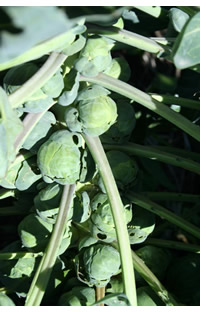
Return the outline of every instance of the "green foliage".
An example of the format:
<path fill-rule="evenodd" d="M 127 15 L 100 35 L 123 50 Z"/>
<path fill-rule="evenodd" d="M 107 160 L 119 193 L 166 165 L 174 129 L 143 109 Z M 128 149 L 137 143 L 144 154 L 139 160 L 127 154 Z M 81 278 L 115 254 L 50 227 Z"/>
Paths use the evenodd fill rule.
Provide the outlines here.
<path fill-rule="evenodd" d="M 88 306 L 92 305 L 95 301 L 95 291 L 93 288 L 87 287 L 77 286 L 72 289 L 72 290 L 61 295 L 61 296 L 58 303 L 59 306 Z"/>
<path fill-rule="evenodd" d="M 200 11 L 198 6 L 151 6 L 121 7 L 110 6 L 8 7 L 0 7 L 0 217 L 0 306 L 94 306 L 102 304 L 109 306 L 128 306 L 199 305 L 199 222 L 199 143 L 199 133 Z"/>
<path fill-rule="evenodd" d="M 63 78 L 61 74 L 61 68 L 42 86 L 42 88 L 34 92 L 27 100 L 23 105 L 24 106 L 17 109 L 21 112 L 26 112 L 37 113 L 45 110 L 53 103 L 53 99 L 59 96 L 64 86 Z M 39 70 L 39 66 L 33 63 L 26 63 L 10 69 L 7 73 L 4 78 L 4 87 L 7 93 L 7 94 L 11 94 L 17 90 L 30 78 Z"/>
<path fill-rule="evenodd" d="M 145 286 L 137 288 L 137 292 L 138 306 L 162 306 L 163 304 L 160 299 L 155 293 L 149 286 Z"/>
<path fill-rule="evenodd" d="M 135 179 L 137 175 L 138 171 L 138 166 L 134 159 L 122 152 L 118 151 L 110 151 L 106 153 L 108 160 L 112 169 L 112 171 L 118 186 L 121 188 L 123 188 L 127 186 L 132 183 Z"/>
<path fill-rule="evenodd" d="M 175 43 L 173 47 L 173 59 L 175 64 L 177 68 L 183 69 L 197 65 L 200 63 L 200 13 L 196 13 L 192 18 L 188 20 L 188 21 L 178 36 Z"/>
<path fill-rule="evenodd" d="M 155 217 L 154 215 L 138 206 L 133 206 L 133 217 L 131 221 L 128 225 L 128 230 L 130 242 L 130 244 L 138 244 L 144 242 L 148 236 L 152 233 L 155 227 Z"/>
<path fill-rule="evenodd" d="M 1 293 L 0 294 L 0 306 L 15 306 L 14 302 L 9 298 L 10 297 L 5 294 Z"/>

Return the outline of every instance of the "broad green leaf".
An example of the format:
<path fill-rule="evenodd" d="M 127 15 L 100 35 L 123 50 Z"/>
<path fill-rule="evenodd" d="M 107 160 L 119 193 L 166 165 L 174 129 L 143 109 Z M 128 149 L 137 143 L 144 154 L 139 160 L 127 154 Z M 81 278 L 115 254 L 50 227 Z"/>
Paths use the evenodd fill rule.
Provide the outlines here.
<path fill-rule="evenodd" d="M 15 184 L 17 189 L 21 191 L 28 189 L 30 186 L 42 177 L 42 175 L 40 174 L 35 173 L 32 168 L 32 165 L 34 165 L 34 161 L 31 161 L 31 157 L 30 159 L 24 161 L 21 169 L 19 170 L 17 180 L 16 178 Z"/>
<path fill-rule="evenodd" d="M 9 298 L 6 294 L 0 293 L 0 306 L 15 306 L 14 302 Z"/>
<path fill-rule="evenodd" d="M 70 71 L 68 75 L 65 76 L 65 88 L 62 94 L 59 98 L 57 103 L 63 106 L 67 106 L 73 103 L 76 98 L 78 94 L 79 84 L 79 80 L 80 74 L 74 71 Z"/>
<path fill-rule="evenodd" d="M 174 63 L 177 68 L 184 69 L 190 67 L 191 67 L 200 63 L 200 14 L 199 12 L 191 18 L 186 24 L 178 36 L 174 45 L 172 53 L 173 55 L 173 59 Z"/>
<path fill-rule="evenodd" d="M 171 19 L 173 25 L 176 31 L 180 32 L 183 28 L 188 19 L 189 19 L 189 15 L 181 10 L 177 8 L 171 8 L 169 12 L 169 15 Z"/>
<path fill-rule="evenodd" d="M 43 139 L 45 138 L 52 126 L 52 124 L 54 124 L 56 123 L 56 119 L 53 113 L 49 111 L 47 111 L 42 117 L 36 125 L 22 146 L 23 148 L 28 150 L 32 150 L 32 152 L 36 152 L 39 150 L 38 149 L 42 143 Z"/>
<path fill-rule="evenodd" d="M 12 110 L 12 109 L 7 96 L 5 92 L 1 87 L 0 89 L 0 133 L 1 137 L 0 144 L 0 180 L 2 177 L 3 179 L 6 174 L 9 164 L 13 161 L 15 157 L 14 142 L 17 134 L 23 129 L 23 125 L 21 121 L 18 117 L 16 111 Z"/>
<path fill-rule="evenodd" d="M 40 6 L 8 6 L 2 8 L 10 18 L 14 26 L 21 30 L 20 32 L 16 33 L 12 33 L 5 30 L 1 31 L 1 35 L 0 54 L 1 63 L 6 62 L 18 56 L 27 50 L 40 43 L 44 41 L 52 38 L 65 32 L 72 27 L 73 23 L 69 20 L 64 12 L 58 8 L 53 6 L 48 6 L 44 7 Z"/>

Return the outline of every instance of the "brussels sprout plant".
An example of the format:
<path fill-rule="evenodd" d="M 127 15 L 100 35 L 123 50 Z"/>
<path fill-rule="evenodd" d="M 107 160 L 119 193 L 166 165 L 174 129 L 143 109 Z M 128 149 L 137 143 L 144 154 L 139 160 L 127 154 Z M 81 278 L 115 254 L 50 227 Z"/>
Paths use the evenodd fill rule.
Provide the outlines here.
<path fill-rule="evenodd" d="M 193 6 L 0 6 L 0 227 L 0 306 L 185 306 L 199 305 L 199 247 L 200 231 L 198 175 L 200 171 L 199 161 L 200 119 L 199 86 L 200 63 L 200 7 Z"/>

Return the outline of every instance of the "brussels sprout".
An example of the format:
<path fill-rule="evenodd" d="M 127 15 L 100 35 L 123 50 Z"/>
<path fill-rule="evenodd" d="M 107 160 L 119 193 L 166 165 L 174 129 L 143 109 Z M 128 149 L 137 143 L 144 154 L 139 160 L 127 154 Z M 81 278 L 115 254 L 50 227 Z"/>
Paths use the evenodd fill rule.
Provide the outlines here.
<path fill-rule="evenodd" d="M 148 236 L 148 235 L 152 233 L 155 227 L 155 218 L 154 214 L 142 208 L 135 205 L 133 205 L 133 216 L 132 220 L 128 225 L 128 230 L 130 242 L 130 244 L 136 244 L 144 242 Z"/>
<path fill-rule="evenodd" d="M 127 100 L 123 99 L 118 99 L 117 101 L 116 99 L 117 110 L 118 116 L 116 121 L 108 130 L 108 131 L 101 135 L 101 140 L 103 143 L 120 144 L 125 142 L 129 140 L 131 134 L 136 124 L 135 112 L 132 106 Z"/>
<path fill-rule="evenodd" d="M 58 304 L 60 306 L 88 306 L 92 305 L 95 301 L 95 291 L 93 288 L 89 287 L 75 286 L 77 287 L 72 288 L 72 290 L 63 294 L 60 298 Z"/>
<path fill-rule="evenodd" d="M 80 158 L 81 156 L 79 148 L 81 146 L 82 142 L 80 135 L 72 133 L 66 130 L 59 130 L 51 135 L 51 136 L 40 148 L 37 155 L 37 163 L 41 172 L 43 176 L 44 181 L 48 183 L 57 182 L 62 185 L 75 183 L 79 179 L 80 173 Z"/>
<path fill-rule="evenodd" d="M 114 45 L 112 40 L 110 39 L 98 36 L 92 36 L 87 39 L 87 41 L 85 47 L 81 50 L 80 57 L 76 62 L 75 65 L 76 70 L 80 72 L 82 74 L 86 76 L 95 76 L 100 72 L 102 72 L 107 69 L 110 65 L 112 61 L 112 57 L 111 56 L 110 51 Z"/>
<path fill-rule="evenodd" d="M 59 69 L 41 88 L 33 93 L 27 100 L 23 105 L 24 106 L 18 109 L 19 111 L 36 113 L 44 110 L 52 104 L 54 98 L 59 96 L 64 86 L 64 82 L 61 73 L 61 69 Z M 33 63 L 26 63 L 15 67 L 11 68 L 7 73 L 4 78 L 4 88 L 8 94 L 10 94 L 15 91 L 24 83 L 30 78 L 39 70 L 39 66 Z"/>
<path fill-rule="evenodd" d="M 9 298 L 6 294 L 0 293 L 0 306 L 15 306 L 14 302 Z"/>
<path fill-rule="evenodd" d="M 117 116 L 117 109 L 116 104 L 109 96 L 105 95 L 107 92 L 107 90 L 101 87 L 97 87 L 95 84 L 82 91 L 78 97 L 76 107 L 69 107 L 65 114 L 65 120 L 69 129 L 72 131 L 83 132 L 88 135 L 93 136 L 98 136 L 102 134 L 108 130 L 111 125 L 115 123 Z"/>
<path fill-rule="evenodd" d="M 99 193 L 92 199 L 91 204 L 92 212 L 89 224 L 91 233 L 96 239 L 101 240 L 107 242 L 111 242 L 115 240 L 116 240 L 116 234 L 114 222 L 111 209 L 107 195 L 102 193 Z M 126 223 L 130 222 L 132 218 L 132 214 L 131 205 L 127 204 L 125 206 L 125 211 Z"/>
<path fill-rule="evenodd" d="M 127 81 L 130 79 L 131 71 L 129 65 L 125 59 L 121 57 L 116 58 L 112 59 L 112 62 L 109 68 L 106 69 L 104 73 L 112 77 L 126 82 Z"/>
<path fill-rule="evenodd" d="M 118 251 L 114 248 L 110 246 L 101 244 L 97 244 L 90 247 L 85 250 L 83 254 L 83 258 L 84 270 L 85 270 L 88 282 L 92 285 L 95 285 L 101 287 L 106 286 L 109 281 L 111 277 L 117 273 L 120 267 L 120 256 Z"/>

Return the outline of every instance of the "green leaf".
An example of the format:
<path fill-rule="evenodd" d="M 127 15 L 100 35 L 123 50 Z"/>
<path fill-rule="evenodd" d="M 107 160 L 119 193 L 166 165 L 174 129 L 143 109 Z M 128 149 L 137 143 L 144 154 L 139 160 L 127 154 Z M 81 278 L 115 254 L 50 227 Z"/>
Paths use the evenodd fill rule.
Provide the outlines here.
<path fill-rule="evenodd" d="M 9 298 L 6 294 L 0 293 L 0 306 L 15 306 L 14 302 Z"/>
<path fill-rule="evenodd" d="M 79 80 L 80 74 L 75 71 L 70 71 L 68 75 L 65 76 L 65 88 L 62 94 L 59 98 L 57 103 L 63 106 L 67 106 L 73 103 L 77 96 L 79 87 Z"/>
<path fill-rule="evenodd" d="M 9 17 L 11 19 L 14 26 L 21 30 L 20 32 L 14 33 L 5 30 L 1 31 L 0 55 L 1 63 L 7 62 L 12 59 L 18 56 L 29 49 L 38 44 L 61 34 L 65 32 L 73 26 L 73 22 L 71 22 L 63 11 L 56 7 L 52 6 L 40 7 L 42 6 L 24 6 L 20 7 L 14 6 L 7 6 L 2 8 Z"/>
<path fill-rule="evenodd" d="M 37 152 L 39 148 L 42 143 L 42 139 L 45 138 L 52 126 L 52 124 L 54 124 L 56 123 L 56 119 L 53 113 L 49 111 L 47 111 L 42 117 L 36 125 L 32 131 L 27 138 L 22 146 L 22 148 L 29 150 L 32 150 L 32 152 Z"/>
<path fill-rule="evenodd" d="M 114 293 L 116 294 L 111 294 L 106 296 L 102 299 L 96 302 L 94 303 L 96 304 L 92 304 L 92 306 L 96 306 L 102 303 L 104 303 L 109 306 L 131 306 L 127 297 L 124 293 Z"/>
<path fill-rule="evenodd" d="M 35 165 L 34 160 L 29 159 L 24 161 L 21 169 L 19 170 L 17 180 L 16 178 L 15 184 L 17 189 L 21 191 L 28 189 L 30 186 L 42 177 L 42 175 L 40 174 L 35 173 L 31 166 L 33 166 Z"/>
<path fill-rule="evenodd" d="M 189 15 L 181 10 L 176 8 L 171 8 L 169 12 L 169 15 L 171 19 L 173 25 L 176 31 L 180 32 L 183 28 L 185 24 L 189 18 Z"/>
<path fill-rule="evenodd" d="M 150 286 L 145 286 L 143 287 L 139 287 L 137 290 L 137 294 L 138 306 L 162 306 L 164 305 L 162 301 L 160 299 L 151 288 Z"/>
<path fill-rule="evenodd" d="M 200 14 L 199 12 L 191 18 L 184 27 L 177 38 L 173 48 L 172 55 L 173 53 L 173 60 L 177 68 L 183 69 L 196 65 L 200 63 Z"/>

